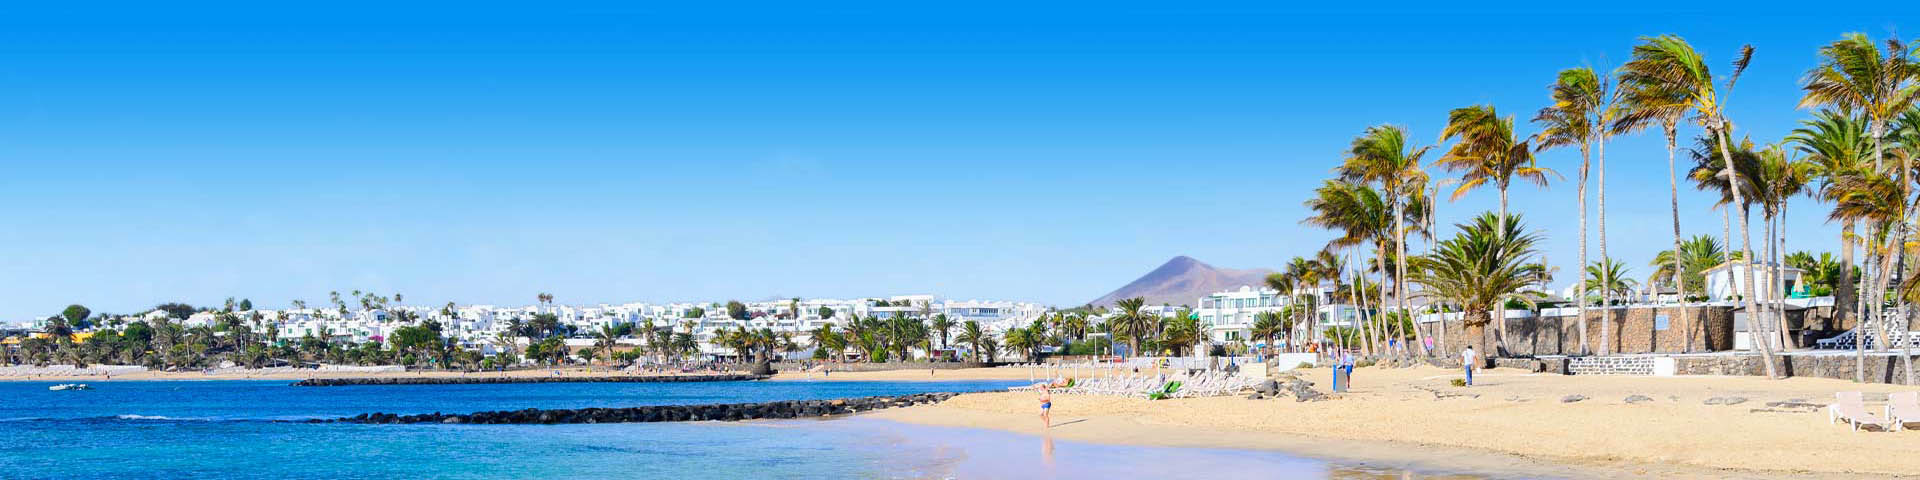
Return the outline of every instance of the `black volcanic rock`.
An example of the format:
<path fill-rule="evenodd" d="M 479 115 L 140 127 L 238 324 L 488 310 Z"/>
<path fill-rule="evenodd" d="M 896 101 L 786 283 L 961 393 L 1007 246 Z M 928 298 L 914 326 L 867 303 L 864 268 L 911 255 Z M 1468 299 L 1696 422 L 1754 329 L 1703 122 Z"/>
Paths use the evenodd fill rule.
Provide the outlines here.
<path fill-rule="evenodd" d="M 479 412 L 465 415 L 439 413 L 404 415 L 384 413 L 369 413 L 329 420 L 309 420 L 308 423 L 338 422 L 342 423 L 387 424 L 437 423 L 444 424 L 538 424 L 621 423 L 712 420 L 729 421 L 760 419 L 786 419 L 846 414 L 870 410 L 938 403 L 960 394 L 956 392 L 936 392 L 893 396 L 879 396 L 826 400 L 794 400 L 754 403 L 648 406 L 624 408 L 601 408 L 500 411 Z"/>

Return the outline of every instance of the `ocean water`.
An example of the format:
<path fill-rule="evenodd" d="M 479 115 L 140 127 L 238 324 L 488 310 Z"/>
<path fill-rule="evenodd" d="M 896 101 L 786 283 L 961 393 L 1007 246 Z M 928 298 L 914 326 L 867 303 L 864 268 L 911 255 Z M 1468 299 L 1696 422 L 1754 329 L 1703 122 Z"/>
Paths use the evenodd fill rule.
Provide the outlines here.
<path fill-rule="evenodd" d="M 1213 478 L 1399 478 L 1396 472 L 1357 470 L 1271 452 L 1131 447 L 1072 443 L 984 430 L 923 427 L 860 417 L 826 420 L 567 425 L 378 425 L 289 423 L 274 421 L 340 417 L 369 412 L 414 413 L 769 401 L 1002 388 L 1016 382 L 803 382 L 595 383 L 327 387 L 291 387 L 284 381 L 93 382 L 94 391 L 48 392 L 46 382 L 0 382 L 0 478 L 698 478 L 1112 478 L 1116 477 L 1177 478 L 1203 473 Z"/>

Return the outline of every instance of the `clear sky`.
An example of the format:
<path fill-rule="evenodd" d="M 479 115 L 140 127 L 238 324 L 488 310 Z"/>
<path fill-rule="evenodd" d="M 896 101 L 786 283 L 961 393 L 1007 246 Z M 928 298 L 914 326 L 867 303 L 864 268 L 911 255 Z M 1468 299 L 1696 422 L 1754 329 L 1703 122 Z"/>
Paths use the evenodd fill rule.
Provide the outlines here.
<path fill-rule="evenodd" d="M 1799 120 L 1797 83 L 1821 44 L 1853 30 L 1883 38 L 1920 24 L 1912 8 L 1850 4 L 1845 9 L 1657 3 L 1586 7 L 1365 3 L 1371 10 L 1308 10 L 1271 1 L 1213 8 L 1138 4 L 955 3 L 941 8 L 892 1 L 862 4 L 688 2 L 700 8 L 606 3 L 334 2 L 313 5 L 15 2 L 0 11 L 0 322 L 49 315 L 76 301 L 107 312 L 134 312 L 168 300 L 212 305 L 231 295 L 279 308 L 295 298 L 321 303 L 329 290 L 402 291 L 410 303 L 531 303 L 542 290 L 570 303 L 926 293 L 1079 305 L 1182 253 L 1222 267 L 1270 267 L 1320 248 L 1328 234 L 1299 226 L 1306 194 L 1324 178 L 1349 140 L 1370 124 L 1396 123 L 1431 145 L 1449 108 L 1487 102 L 1524 120 L 1546 103 L 1546 86 L 1562 67 L 1619 65 L 1637 36 L 1673 32 L 1689 38 L 1722 71 L 1742 42 L 1759 49 L 1728 113 L 1756 141 L 1777 141 Z M 1664 151 L 1656 134 L 1622 139 L 1608 147 L 1611 248 L 1642 278 L 1650 255 L 1670 244 Z M 1575 151 L 1541 157 L 1569 178 L 1546 191 L 1519 186 L 1511 202 L 1549 236 L 1549 256 L 1568 280 L 1576 255 Z M 1837 236 L 1818 204 L 1793 204 L 1791 249 L 1832 250 Z M 1708 198 L 1682 186 L 1687 234 L 1719 232 Z M 1444 223 L 1493 207 L 1494 192 L 1440 206 Z"/>

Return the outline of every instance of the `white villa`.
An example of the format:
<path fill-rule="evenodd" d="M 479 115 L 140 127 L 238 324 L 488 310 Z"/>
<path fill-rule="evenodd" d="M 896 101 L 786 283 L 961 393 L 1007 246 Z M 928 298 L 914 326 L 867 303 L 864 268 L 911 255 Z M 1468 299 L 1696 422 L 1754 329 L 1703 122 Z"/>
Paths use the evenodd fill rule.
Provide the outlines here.
<path fill-rule="evenodd" d="M 1743 261 L 1729 261 L 1707 269 L 1704 273 L 1708 297 L 1713 300 L 1730 300 L 1744 294 L 1748 263 Z M 1753 277 L 1758 286 L 1755 290 L 1755 300 L 1760 301 L 1774 300 L 1786 295 L 1800 286 L 1803 270 L 1791 267 L 1780 266 L 1780 282 L 1776 283 L 1772 281 L 1773 268 L 1777 264 L 1769 263 L 1762 263 L 1753 272 Z M 1777 285 L 1779 288 L 1770 288 L 1769 285 Z"/>

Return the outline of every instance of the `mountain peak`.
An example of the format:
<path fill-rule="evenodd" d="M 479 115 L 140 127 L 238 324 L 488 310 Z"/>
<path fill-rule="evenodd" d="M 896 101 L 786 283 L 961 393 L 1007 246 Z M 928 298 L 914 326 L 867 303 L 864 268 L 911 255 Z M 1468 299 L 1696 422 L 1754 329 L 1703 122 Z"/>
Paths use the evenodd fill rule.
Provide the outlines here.
<path fill-rule="evenodd" d="M 1143 297 L 1148 305 L 1194 305 L 1201 296 L 1246 285 L 1259 286 L 1272 271 L 1265 269 L 1253 269 L 1241 270 L 1217 268 L 1206 263 L 1185 255 L 1174 257 L 1141 277 L 1095 300 L 1091 304 L 1098 306 L 1109 306 L 1124 298 Z"/>

